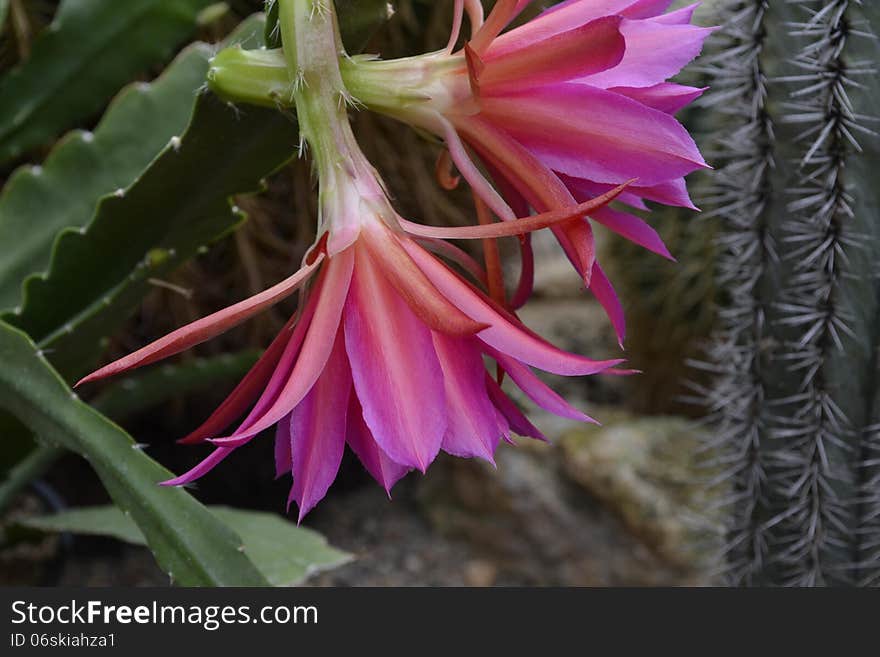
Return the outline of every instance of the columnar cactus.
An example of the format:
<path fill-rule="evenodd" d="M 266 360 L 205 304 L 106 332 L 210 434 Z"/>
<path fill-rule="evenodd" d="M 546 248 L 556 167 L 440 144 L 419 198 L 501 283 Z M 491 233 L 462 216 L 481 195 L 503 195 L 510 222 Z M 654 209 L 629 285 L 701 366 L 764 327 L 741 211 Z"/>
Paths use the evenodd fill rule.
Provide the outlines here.
<path fill-rule="evenodd" d="M 869 170 L 877 155 L 878 141 L 868 116 L 877 50 L 867 12 L 859 0 L 795 0 L 790 3 L 770 3 L 765 0 L 733 0 L 722 4 L 725 29 L 713 63 L 714 105 L 720 116 L 716 211 L 723 221 L 718 277 L 725 296 L 720 329 L 710 354 L 717 377 L 709 398 L 717 428 L 714 439 L 732 496 L 725 571 L 733 583 L 810 585 L 870 583 L 880 567 L 878 516 L 876 373 L 876 351 L 880 321 L 876 264 L 880 258 L 880 214 Z"/>

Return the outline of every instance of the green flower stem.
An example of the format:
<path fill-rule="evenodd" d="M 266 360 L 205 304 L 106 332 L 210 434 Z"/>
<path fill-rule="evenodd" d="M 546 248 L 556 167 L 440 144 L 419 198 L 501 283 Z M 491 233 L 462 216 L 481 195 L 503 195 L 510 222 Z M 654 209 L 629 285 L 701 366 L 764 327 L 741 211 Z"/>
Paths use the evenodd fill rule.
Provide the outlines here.
<path fill-rule="evenodd" d="M 293 107 L 292 85 L 288 73 L 287 64 L 282 49 L 266 50 L 246 50 L 238 46 L 234 46 L 221 50 L 211 61 L 211 66 L 207 75 L 208 85 L 212 92 L 226 100 L 262 106 L 282 108 Z"/>
<path fill-rule="evenodd" d="M 346 108 L 351 99 L 340 74 L 339 59 L 344 54 L 336 25 L 335 11 L 331 2 L 324 0 L 279 0 L 279 14 L 284 55 L 301 134 L 311 149 L 320 180 L 332 178 L 336 169 L 344 165 L 358 165 L 354 160 L 362 159 L 349 124 Z"/>
<path fill-rule="evenodd" d="M 340 84 L 344 100 L 390 116 L 413 121 L 421 111 L 431 112 L 459 102 L 458 96 L 469 96 L 467 89 L 456 90 L 450 80 L 464 81 L 467 77 L 450 75 L 465 68 L 463 56 L 434 53 L 393 60 L 381 60 L 369 55 L 349 57 L 342 54 L 338 59 L 338 78 L 335 70 L 332 75 L 335 84 Z M 279 108 L 294 108 L 296 101 L 293 88 L 303 83 L 301 70 L 294 68 L 291 76 L 291 65 L 298 67 L 296 55 L 291 56 L 281 49 L 249 51 L 236 46 L 222 50 L 213 60 L 208 79 L 210 88 L 226 100 Z"/>
<path fill-rule="evenodd" d="M 279 11 L 284 57 L 300 130 L 301 150 L 305 144 L 309 147 L 319 183 L 319 219 L 318 234 L 328 233 L 330 251 L 335 248 L 334 239 L 356 234 L 362 217 L 362 204 L 375 202 L 377 213 L 389 210 L 382 183 L 355 139 L 348 117 L 348 108 L 354 102 L 343 80 L 340 68 L 340 59 L 347 59 L 340 37 L 333 4 L 325 0 L 279 0 Z"/>

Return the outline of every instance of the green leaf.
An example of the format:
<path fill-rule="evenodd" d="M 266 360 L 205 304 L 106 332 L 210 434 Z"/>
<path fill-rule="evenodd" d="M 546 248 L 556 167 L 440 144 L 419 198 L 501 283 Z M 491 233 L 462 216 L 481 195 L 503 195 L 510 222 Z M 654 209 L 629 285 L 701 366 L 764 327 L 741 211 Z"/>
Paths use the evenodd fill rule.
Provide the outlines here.
<path fill-rule="evenodd" d="M 234 194 L 258 191 L 262 180 L 292 157 L 298 137 L 296 125 L 274 110 L 250 107 L 238 110 L 207 94 L 198 100 L 190 126 L 179 142 L 168 146 L 138 180 L 122 193 L 103 198 L 91 223 L 85 230 L 64 230 L 56 241 L 48 274 L 27 279 L 22 312 L 7 314 L 6 321 L 25 330 L 43 348 L 51 351 L 50 360 L 67 377 L 80 375 L 93 364 L 83 355 L 94 355 L 102 340 L 117 330 L 151 287 L 150 281 L 164 277 L 204 246 L 237 226 L 243 215 L 227 201 Z"/>
<path fill-rule="evenodd" d="M 241 550 L 242 542 L 238 536 L 181 488 L 160 487 L 157 483 L 171 477 L 171 473 L 144 454 L 125 432 L 87 405 L 78 400 L 25 334 L 0 321 L 0 407 L 18 417 L 46 444 L 59 445 L 79 453 L 90 462 L 117 506 L 138 525 L 157 561 L 176 583 L 186 586 L 263 586 L 267 582 Z"/>
<path fill-rule="evenodd" d="M 397 3 L 386 0 L 336 0 L 336 9 L 341 36 L 348 53 L 359 53 L 365 48 L 369 40 L 378 30 L 385 23 L 394 15 Z M 278 7 L 277 0 L 266 0 L 266 14 L 265 41 L 268 49 L 281 48 L 281 35 L 278 26 Z"/>
<path fill-rule="evenodd" d="M 44 270 L 48 266 L 53 242 L 59 231 L 65 228 L 84 226 L 91 220 L 100 197 L 129 186 L 173 138 L 185 130 L 195 104 L 197 92 L 203 85 L 213 47 L 203 44 L 194 44 L 182 52 L 160 77 L 152 83 L 131 84 L 116 97 L 93 133 L 77 131 L 68 135 L 57 144 L 41 167 L 22 167 L 13 174 L 0 197 L 0 309 L 8 309 L 20 303 L 22 283 L 28 275 Z M 264 22 L 260 14 L 242 23 L 226 43 L 256 44 Z"/>
<path fill-rule="evenodd" d="M 28 60 L 0 80 L 0 98 L 7 100 L 0 107 L 0 162 L 20 155 L 28 149 L 44 143 L 60 132 L 97 111 L 111 94 L 135 75 L 168 58 L 177 46 L 193 32 L 198 12 L 212 0 L 64 0 L 52 23 L 39 37 Z"/>
<path fill-rule="evenodd" d="M 16 523 L 47 533 L 60 533 L 65 532 L 80 534 L 111 537 L 135 545 L 146 545 L 145 538 L 134 522 L 114 505 L 76 508 L 48 515 L 24 518 Z"/>
<path fill-rule="evenodd" d="M 30 274 L 44 269 L 48 264 L 54 238 L 62 228 L 84 226 L 92 216 L 99 198 L 116 190 L 126 188 L 168 143 L 171 138 L 184 130 L 193 108 L 195 91 L 202 85 L 212 50 L 206 44 L 197 44 L 184 51 L 165 73 L 153 84 L 135 84 L 126 88 L 111 105 L 95 132 L 78 132 L 67 135 L 54 149 L 41 167 L 22 167 L 13 174 L 0 197 L 0 289 L 0 308 L 9 308 L 19 303 L 22 281 Z"/>
<path fill-rule="evenodd" d="M 207 507 L 218 517 L 244 538 L 244 551 L 272 586 L 292 586 L 300 583 L 309 575 L 350 562 L 351 556 L 328 545 L 325 539 L 314 531 L 299 527 L 283 517 L 270 513 L 249 511 L 221 506 Z M 108 536 L 136 545 L 146 544 L 143 535 L 135 524 L 114 506 L 102 506 L 74 509 L 45 516 L 26 518 L 17 523 L 27 528 L 47 532 L 64 532 Z"/>
<path fill-rule="evenodd" d="M 314 531 L 300 527 L 288 519 L 273 513 L 251 511 L 219 506 L 211 506 L 212 511 L 244 538 L 245 552 L 260 571 L 273 586 L 291 586 L 301 582 L 309 575 L 336 567 L 351 561 L 352 556 L 329 545 L 324 537 Z"/>
<path fill-rule="evenodd" d="M 169 364 L 124 378 L 115 385 L 106 388 L 90 402 L 93 407 L 116 422 L 172 399 L 180 397 L 201 389 L 213 389 L 227 382 L 237 382 L 253 365 L 259 355 L 255 350 L 209 358 L 190 360 L 180 364 Z M 0 480 L 0 515 L 16 498 L 21 489 L 43 474 L 64 454 L 64 450 L 40 445 L 34 446 L 27 429 L 8 413 L 0 413 L 0 435 L 4 438 L 0 456 L 0 473 L 8 470 Z"/>

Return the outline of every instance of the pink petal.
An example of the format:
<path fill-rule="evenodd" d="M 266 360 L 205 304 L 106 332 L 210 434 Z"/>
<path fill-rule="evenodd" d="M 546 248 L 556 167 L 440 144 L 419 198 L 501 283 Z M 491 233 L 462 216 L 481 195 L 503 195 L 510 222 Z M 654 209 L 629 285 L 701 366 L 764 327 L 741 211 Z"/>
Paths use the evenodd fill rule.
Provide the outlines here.
<path fill-rule="evenodd" d="M 588 22 L 605 16 L 618 15 L 632 19 L 654 16 L 670 5 L 672 0 L 598 0 L 574 0 L 569 2 L 565 2 L 546 11 L 534 19 L 506 33 L 495 39 L 487 56 L 498 56 L 521 47 L 525 43 L 536 42 L 575 28 Z"/>
<path fill-rule="evenodd" d="M 531 0 L 498 0 L 482 26 L 473 36 L 470 42 L 473 49 L 478 53 L 482 53 L 511 21 L 527 6 L 531 3 Z"/>
<path fill-rule="evenodd" d="M 648 18 L 664 13 L 674 0 L 628 0 L 628 4 L 625 0 L 565 0 L 543 11 L 542 16 L 573 5 L 583 5 L 583 10 L 602 13 L 616 13 L 631 18 Z"/>
<path fill-rule="evenodd" d="M 272 375 L 284 350 L 297 316 L 293 316 L 259 359 L 230 394 L 202 425 L 177 442 L 181 444 L 194 444 L 216 435 L 242 415 L 247 408 L 257 399 Z"/>
<path fill-rule="evenodd" d="M 591 218 L 634 243 L 639 245 L 670 260 L 674 260 L 657 232 L 641 218 L 609 207 L 604 207 L 591 212 Z M 574 194 L 578 200 L 588 196 L 582 193 Z"/>
<path fill-rule="evenodd" d="M 619 30 L 621 18 L 616 15 L 598 19 L 540 41 L 529 43 L 520 49 L 508 52 L 500 57 L 492 57 L 489 53 L 484 59 L 485 68 L 478 78 L 479 88 L 496 94 L 504 90 L 555 83 L 595 74 L 609 69 L 619 64 L 624 57 L 625 41 Z"/>
<path fill-rule="evenodd" d="M 618 200 L 638 209 L 648 210 L 641 199 L 646 199 L 667 205 L 686 208 L 693 210 L 699 210 L 690 199 L 684 178 L 677 178 L 668 181 L 645 187 L 634 184 L 618 197 Z M 561 178 L 576 197 L 579 192 L 589 195 L 596 195 L 612 189 L 612 185 L 605 183 L 598 183 L 581 178 L 575 178 L 562 175 Z"/>
<path fill-rule="evenodd" d="M 701 4 L 701 2 L 695 2 L 690 5 L 683 7 L 671 12 L 653 16 L 651 17 L 654 22 L 666 24 L 688 24 L 692 22 L 695 11 Z M 628 18 L 638 18 L 638 16 L 628 16 Z"/>
<path fill-rule="evenodd" d="M 484 295 L 473 288 L 445 266 L 417 247 L 407 244 L 405 247 L 424 273 L 445 296 L 470 316 L 491 326 L 478 335 L 481 341 L 524 362 L 549 372 L 567 375 L 582 375 L 593 374 L 619 364 L 622 360 L 597 361 L 563 351 L 552 345 L 524 327 L 517 319 L 499 307 Z"/>
<path fill-rule="evenodd" d="M 167 486 L 178 486 L 190 483 L 201 477 L 211 470 L 235 450 L 235 448 L 225 447 L 218 447 L 206 458 L 192 469 L 180 476 L 166 481 L 160 482 L 160 485 Z"/>
<path fill-rule="evenodd" d="M 596 423 L 596 421 L 573 407 L 542 381 L 527 367 L 515 359 L 507 356 L 489 347 L 485 352 L 497 361 L 505 371 L 517 385 L 532 401 L 545 410 L 558 416 L 585 422 Z"/>
<path fill-rule="evenodd" d="M 283 352 L 259 398 L 254 406 L 232 435 L 237 435 L 251 426 L 262 417 L 277 400 L 281 391 L 289 380 L 290 376 L 300 352 L 304 340 L 308 332 L 317 307 L 320 302 L 326 276 L 326 271 L 321 274 L 317 283 L 311 291 L 298 320 L 291 333 L 282 331 L 282 335 L 286 335 L 286 345 Z"/>
<path fill-rule="evenodd" d="M 666 23 L 654 20 L 624 20 L 620 29 L 626 40 L 626 51 L 620 64 L 612 69 L 585 76 L 580 80 L 589 85 L 601 88 L 624 86 L 629 87 L 645 87 L 659 84 L 676 75 L 701 52 L 705 40 L 714 30 L 686 24 Z"/>
<path fill-rule="evenodd" d="M 486 369 L 480 352 L 474 340 L 449 337 L 435 332 L 432 337 L 443 372 L 448 420 L 448 427 L 443 439 L 442 448 L 448 453 L 463 457 L 481 457 L 494 464 L 494 453 L 501 436 L 498 425 L 495 408 L 488 397 L 485 384 Z"/>
<path fill-rule="evenodd" d="M 292 471 L 292 457 L 291 446 L 293 430 L 291 424 L 292 412 L 280 420 L 276 427 L 275 442 L 275 455 L 276 479 Z"/>
<path fill-rule="evenodd" d="M 539 210 L 547 210 L 570 207 L 576 202 L 558 176 L 519 143 L 487 121 L 477 117 L 457 118 L 457 126 L 485 161 L 515 188 L 529 204 Z M 592 231 L 588 222 L 567 222 L 551 228 L 570 261 L 588 285 L 595 253 Z"/>
<path fill-rule="evenodd" d="M 293 480 L 289 501 L 295 499 L 299 508 L 298 522 L 322 499 L 336 477 L 344 451 L 347 422 L 346 418 L 352 386 L 351 377 L 346 355 L 342 330 L 340 329 L 331 353 L 320 376 L 306 396 L 292 411 L 290 425 L 291 453 Z"/>
<path fill-rule="evenodd" d="M 656 230 L 640 218 L 631 214 L 608 208 L 604 208 L 592 214 L 592 219 L 629 240 L 669 260 L 675 260 L 668 250 Z"/>
<path fill-rule="evenodd" d="M 672 206 L 685 208 L 698 211 L 698 207 L 694 205 L 690 198 L 684 178 L 675 178 L 670 180 L 656 184 L 657 185 L 634 188 L 634 192 L 645 199 Z"/>
<path fill-rule="evenodd" d="M 446 53 L 452 53 L 459 38 L 463 22 L 464 10 L 464 0 L 455 0 L 453 10 L 453 22 L 446 48 L 445 49 Z"/>
<path fill-rule="evenodd" d="M 599 265 L 595 262 L 591 281 L 590 290 L 605 310 L 616 332 L 621 349 L 626 336 L 626 329 L 624 313 L 619 298 L 607 277 Z"/>
<path fill-rule="evenodd" d="M 536 439 L 545 442 L 549 442 L 545 435 L 533 425 L 516 405 L 504 392 L 497 382 L 487 373 L 486 378 L 487 391 L 494 404 L 509 424 L 511 429 L 519 435 Z"/>
<path fill-rule="evenodd" d="M 424 471 L 437 455 L 447 427 L 442 371 L 434 349 L 430 331 L 412 312 L 393 286 L 389 284 L 364 249 L 356 248 L 357 257 L 351 292 L 344 313 L 345 339 L 353 376 L 355 390 L 362 407 L 365 421 L 382 450 L 397 463 Z M 403 245 L 424 254 L 420 247 L 407 241 Z"/>
<path fill-rule="evenodd" d="M 122 358 L 92 373 L 79 381 L 76 386 L 144 366 L 178 353 L 212 338 L 230 329 L 289 296 L 305 283 L 324 258 L 320 253 L 313 263 L 306 265 L 289 278 L 262 292 L 238 303 L 194 322 L 175 331 L 129 355 Z"/>
<path fill-rule="evenodd" d="M 443 130 L 443 136 L 451 158 L 461 174 L 481 200 L 500 218 L 506 220 L 515 218 L 514 212 L 485 177 L 470 157 L 456 129 L 450 121 L 438 115 L 438 120 Z"/>
<path fill-rule="evenodd" d="M 399 222 L 406 232 L 414 236 L 447 239 L 491 239 L 503 237 L 520 236 L 545 228 L 583 218 L 596 210 L 605 206 L 619 196 L 631 183 L 627 182 L 602 195 L 576 204 L 530 216 L 486 224 L 454 227 L 425 225 L 411 222 L 401 218 Z"/>
<path fill-rule="evenodd" d="M 506 201 L 514 212 L 515 217 L 524 217 L 530 215 L 530 205 L 519 191 L 515 184 L 511 181 L 503 174 L 490 162 L 486 161 L 484 163 L 491 176 L 492 179 Z"/>
<path fill-rule="evenodd" d="M 534 258 L 530 235 L 526 235 L 520 242 L 521 262 L 521 268 L 519 280 L 517 287 L 510 301 L 510 307 L 515 310 L 522 307 L 532 295 L 534 284 L 535 263 Z"/>
<path fill-rule="evenodd" d="M 352 394 L 348 415 L 347 442 L 367 470 L 373 477 L 386 491 L 390 495 L 391 487 L 409 471 L 407 467 L 399 464 L 389 458 L 376 442 L 363 418 L 363 411 L 356 395 Z"/>
<path fill-rule="evenodd" d="M 510 301 L 510 307 L 515 310 L 521 307 L 532 295 L 534 284 L 534 255 L 531 243 L 531 235 L 524 235 L 519 240 L 521 259 L 520 275 L 517 287 Z M 487 161 L 486 166 L 503 196 L 518 217 L 526 217 L 530 212 L 530 207 L 528 203 L 512 183 L 495 167 Z"/>
<path fill-rule="evenodd" d="M 415 237 L 416 242 L 428 250 L 458 265 L 476 281 L 485 286 L 488 284 L 488 280 L 487 273 L 480 263 L 469 254 L 463 250 L 445 240 L 434 238 L 429 238 Z"/>
<path fill-rule="evenodd" d="M 481 104 L 484 116 L 502 127 L 550 168 L 568 175 L 606 183 L 617 183 L 637 177 L 639 186 L 647 186 L 677 178 L 706 165 L 690 135 L 673 117 L 615 93 L 581 84 L 568 83 L 543 88 L 540 94 L 528 93 L 507 94 L 502 97 L 484 97 Z"/>
<path fill-rule="evenodd" d="M 212 440 L 215 444 L 234 447 L 244 444 L 259 433 L 275 424 L 288 414 L 305 396 L 317 380 L 329 357 L 332 349 L 351 281 L 354 258 L 351 250 L 347 250 L 328 260 L 319 299 L 315 300 L 314 315 L 309 323 L 307 332 L 295 364 L 283 387 L 274 402 L 258 417 L 251 418 L 231 436 Z"/>
<path fill-rule="evenodd" d="M 383 263 L 383 273 L 387 281 L 391 283 L 410 308 L 426 325 L 435 330 L 457 336 L 474 335 L 486 326 L 474 321 L 446 300 L 436 289 L 419 269 L 399 243 L 399 238 L 382 224 L 375 227 L 365 230 L 363 243 L 369 253 L 371 261 Z M 405 220 L 399 219 L 400 223 L 410 225 Z"/>
<path fill-rule="evenodd" d="M 612 87 L 608 90 L 628 97 L 656 110 L 672 115 L 701 96 L 707 88 L 698 88 L 669 83 L 661 83 L 652 86 L 644 87 Z"/>

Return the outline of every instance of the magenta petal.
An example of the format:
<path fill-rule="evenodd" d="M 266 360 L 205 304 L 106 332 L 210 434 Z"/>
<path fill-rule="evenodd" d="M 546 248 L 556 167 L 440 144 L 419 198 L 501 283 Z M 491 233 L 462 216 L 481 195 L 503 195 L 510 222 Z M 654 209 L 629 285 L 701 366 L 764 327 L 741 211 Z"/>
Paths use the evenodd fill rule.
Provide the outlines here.
<path fill-rule="evenodd" d="M 178 353 L 212 338 L 230 329 L 262 311 L 276 304 L 293 293 L 306 282 L 322 261 L 324 256 L 320 255 L 313 263 L 305 266 L 288 278 L 272 287 L 258 294 L 176 330 L 160 339 L 96 371 L 80 380 L 76 385 L 100 379 L 144 366 Z"/>
<path fill-rule="evenodd" d="M 656 110 L 672 115 L 695 100 L 702 95 L 706 88 L 698 88 L 669 83 L 662 83 L 651 86 L 645 87 L 612 87 L 608 90 L 628 97 Z"/>
<path fill-rule="evenodd" d="M 624 313 L 620 300 L 604 272 L 601 268 L 598 263 L 595 262 L 591 281 L 590 290 L 605 310 L 616 332 L 620 344 L 622 349 L 626 334 L 626 329 Z"/>
<path fill-rule="evenodd" d="M 354 260 L 352 250 L 348 249 L 328 260 L 319 298 L 315 299 L 314 314 L 294 366 L 282 389 L 273 403 L 259 418 L 255 417 L 236 431 L 232 436 L 213 440 L 215 444 L 235 447 L 245 443 L 262 431 L 272 426 L 289 413 L 306 395 L 320 375 L 330 355 L 340 323 L 342 312 L 349 290 Z"/>
<path fill-rule="evenodd" d="M 618 197 L 619 201 L 638 209 L 643 210 L 648 209 L 641 199 L 645 199 L 672 206 L 698 210 L 691 200 L 687 190 L 684 178 L 676 178 L 650 186 L 644 186 L 632 185 Z M 562 179 L 575 196 L 579 193 L 590 195 L 597 195 L 609 191 L 614 185 L 599 183 L 581 178 L 568 177 L 563 175 Z"/>
<path fill-rule="evenodd" d="M 500 33 L 532 0 L 498 0 L 483 24 L 472 36 L 471 43 L 472 47 L 478 52 L 484 51 Z"/>
<path fill-rule="evenodd" d="M 552 7 L 534 19 L 502 35 L 493 42 L 490 54 L 500 54 L 519 47 L 522 43 L 542 40 L 604 16 L 619 15 L 630 19 L 649 18 L 661 13 L 671 4 L 671 0 L 572 0 Z"/>
<path fill-rule="evenodd" d="M 488 276 L 482 265 L 472 256 L 458 247 L 445 240 L 437 238 L 415 237 L 415 241 L 428 250 L 447 259 L 458 266 L 475 280 L 485 287 L 488 286 Z"/>
<path fill-rule="evenodd" d="M 697 211 L 700 210 L 693 203 L 689 195 L 684 178 L 675 178 L 670 180 L 662 182 L 652 186 L 634 187 L 632 191 L 645 199 L 672 206 L 685 208 Z"/>
<path fill-rule="evenodd" d="M 689 5 L 670 12 L 652 16 L 653 21 L 657 23 L 670 24 L 688 24 L 692 22 L 695 11 L 699 8 L 701 2 L 698 1 Z M 628 18 L 639 18 L 636 16 L 628 16 Z"/>
<path fill-rule="evenodd" d="M 351 366 L 355 390 L 362 407 L 365 421 L 378 444 L 389 457 L 400 464 L 425 471 L 439 451 L 447 426 L 442 371 L 434 349 L 430 331 L 414 314 L 392 285 L 386 281 L 365 250 L 356 247 L 357 257 L 351 292 L 344 313 L 345 342 Z M 406 239 L 403 246 L 411 246 L 415 252 L 426 253 Z"/>
<path fill-rule="evenodd" d="M 704 41 L 713 29 L 685 24 L 667 23 L 654 20 L 624 20 L 620 28 L 626 40 L 626 51 L 620 64 L 612 69 L 583 77 L 581 81 L 592 86 L 603 88 L 622 86 L 631 87 L 646 87 L 661 83 L 674 76 L 701 52 Z"/>
<path fill-rule="evenodd" d="M 534 255 L 531 242 L 531 235 L 522 235 L 519 241 L 521 258 L 521 265 L 519 281 L 510 301 L 511 308 L 515 310 L 523 306 L 532 294 L 534 286 Z M 530 211 L 529 204 L 516 187 L 500 170 L 487 160 L 485 164 L 497 186 L 517 217 L 523 217 L 528 215 Z"/>
<path fill-rule="evenodd" d="M 487 374 L 486 379 L 487 391 L 494 404 L 509 424 L 510 428 L 519 435 L 536 439 L 545 442 L 549 442 L 545 435 L 533 425 L 516 405 L 504 392 L 498 383 Z"/>
<path fill-rule="evenodd" d="M 469 117 L 456 122 L 459 128 L 485 161 L 497 172 L 496 181 L 508 181 L 508 186 L 499 184 L 503 191 L 512 185 L 518 192 L 512 199 L 520 203 L 524 201 L 541 211 L 570 207 L 576 202 L 558 176 L 529 151 L 506 133 L 480 117 Z M 585 221 L 571 221 L 550 227 L 570 261 L 587 284 L 595 256 L 593 237 L 589 223 Z"/>
<path fill-rule="evenodd" d="M 347 360 L 342 332 L 340 328 L 330 356 L 321 375 L 304 399 L 291 412 L 291 453 L 293 480 L 290 499 L 296 500 L 299 507 L 299 521 L 323 498 L 336 476 L 344 453 L 347 414 L 351 392 L 351 376 Z"/>
<path fill-rule="evenodd" d="M 621 18 L 617 16 L 607 16 L 550 37 L 544 40 L 525 44 L 521 48 L 507 52 L 502 57 L 491 57 L 491 50 L 484 59 L 485 67 L 478 79 L 480 89 L 492 93 L 497 93 L 506 88 L 515 89 L 527 86 L 539 86 L 574 79 L 601 72 L 619 64 L 624 56 L 625 42 L 619 30 Z"/>
<path fill-rule="evenodd" d="M 658 233 L 642 219 L 633 215 L 610 208 L 603 208 L 591 214 L 592 219 L 629 240 L 667 259 L 674 260 Z"/>
<path fill-rule="evenodd" d="M 492 179 L 506 201 L 513 211 L 516 217 L 524 217 L 530 215 L 530 207 L 528 202 L 519 191 L 516 185 L 503 174 L 492 163 L 488 161 L 484 163 L 489 172 Z"/>
<path fill-rule="evenodd" d="M 434 332 L 433 340 L 443 371 L 448 417 L 448 427 L 441 447 L 448 453 L 463 457 L 480 457 L 494 463 L 494 453 L 501 436 L 496 416 L 496 411 L 487 394 L 485 383 L 486 369 L 475 340 L 455 338 Z"/>
<path fill-rule="evenodd" d="M 619 364 L 623 360 L 596 361 L 560 350 L 524 327 L 513 316 L 494 306 L 490 300 L 465 282 L 441 263 L 415 245 L 405 245 L 410 254 L 427 276 L 444 295 L 472 318 L 491 325 L 477 336 L 481 341 L 524 362 L 549 372 L 566 375 L 581 375 L 594 374 Z"/>
<path fill-rule="evenodd" d="M 599 14 L 614 13 L 622 15 L 628 18 L 649 18 L 665 12 L 674 0 L 565 0 L 554 5 L 544 11 L 541 16 L 576 5 L 583 11 L 594 12 Z"/>
<path fill-rule="evenodd" d="M 256 403 L 234 433 L 236 435 L 246 430 L 261 418 L 275 404 L 281 391 L 287 383 L 289 379 L 314 315 L 316 306 L 320 301 L 321 282 L 319 282 L 306 304 L 302 314 L 292 332 L 286 332 L 287 343 L 281 356 L 268 382 Z"/>
<path fill-rule="evenodd" d="M 540 93 L 512 93 L 499 97 L 482 98 L 482 109 L 485 116 L 501 126 L 550 168 L 568 175 L 606 183 L 619 183 L 636 177 L 638 186 L 647 186 L 682 176 L 706 165 L 695 144 L 685 128 L 668 114 L 652 109 L 622 95 L 582 84 L 568 83 L 543 88 Z"/>
<path fill-rule="evenodd" d="M 347 442 L 367 470 L 373 477 L 386 491 L 390 495 L 391 488 L 411 469 L 392 461 L 377 444 L 363 418 L 363 411 L 356 395 L 352 394 L 348 414 Z"/>
<path fill-rule="evenodd" d="M 280 360 L 288 341 L 296 319 L 295 317 L 290 319 L 257 362 L 249 371 L 232 392 L 204 423 L 178 442 L 182 444 L 192 444 L 200 442 L 217 435 L 243 414 L 246 409 L 260 396 L 260 391 L 264 390 Z"/>
<path fill-rule="evenodd" d="M 521 256 L 521 267 L 519 281 L 517 287 L 512 296 L 510 302 L 510 307 L 515 310 L 521 308 L 528 300 L 531 296 L 534 288 L 535 260 L 530 235 L 526 235 L 519 243 Z"/>
<path fill-rule="evenodd" d="M 574 219 L 582 219 L 615 200 L 627 187 L 629 183 L 625 183 L 600 196 L 589 199 L 581 203 L 566 204 L 559 208 L 523 217 L 502 221 L 463 226 L 433 226 L 411 222 L 402 218 L 398 220 L 399 224 L 409 235 L 447 239 L 492 239 L 515 236 L 519 237 L 544 228 L 563 227 L 568 229 L 570 225 L 582 224 Z M 452 326 L 435 326 L 436 320 L 430 316 L 435 313 L 427 314 L 413 306 L 428 303 L 423 297 L 418 304 L 409 300 L 414 292 L 421 292 L 422 297 L 427 296 L 427 290 L 420 290 L 411 282 L 405 285 L 394 280 L 408 273 L 411 279 L 416 277 L 417 271 L 394 270 L 400 265 L 390 262 L 392 245 L 388 244 L 382 252 L 387 278 L 395 285 L 417 314 L 433 329 L 452 334 L 465 335 L 476 333 L 476 330 L 461 331 Z M 414 290 L 407 290 L 407 286 L 413 286 Z"/>
<path fill-rule="evenodd" d="M 210 455 L 189 471 L 175 478 L 161 482 L 160 485 L 167 486 L 175 486 L 184 485 L 192 482 L 201 477 L 211 470 L 224 459 L 233 452 L 235 448 L 227 447 L 217 447 Z"/>
<path fill-rule="evenodd" d="M 273 406 L 277 400 L 280 393 L 288 381 L 316 310 L 316 306 L 320 302 L 321 294 L 327 274 L 325 270 L 320 276 L 306 301 L 301 300 L 302 312 L 298 312 L 298 318 L 291 328 L 289 324 L 281 332 L 275 341 L 283 341 L 283 351 L 276 363 L 268 382 L 264 385 L 263 390 L 254 406 L 232 435 L 237 435 L 246 430 L 266 414 L 267 410 Z M 289 415 L 281 421 L 289 421 Z M 212 435 L 218 435 L 215 431 Z"/>
<path fill-rule="evenodd" d="M 291 448 L 292 438 L 291 413 L 280 420 L 276 427 L 275 442 L 275 463 L 276 479 L 292 471 L 292 463 Z"/>
<path fill-rule="evenodd" d="M 461 336 L 471 335 L 483 329 L 483 325 L 473 321 L 445 299 L 431 284 L 399 243 L 397 237 L 384 224 L 364 231 L 363 244 L 369 253 L 371 258 L 382 262 L 383 274 L 388 282 L 394 287 L 410 308 L 425 324 L 434 330 Z M 413 226 L 421 227 L 421 225 L 408 222 L 400 218 L 401 227 Z"/>
<path fill-rule="evenodd" d="M 585 422 L 596 423 L 593 419 L 573 407 L 535 375 L 529 368 L 518 361 L 490 348 L 486 353 L 494 358 L 517 385 L 532 401 L 545 410 L 558 416 Z"/>

